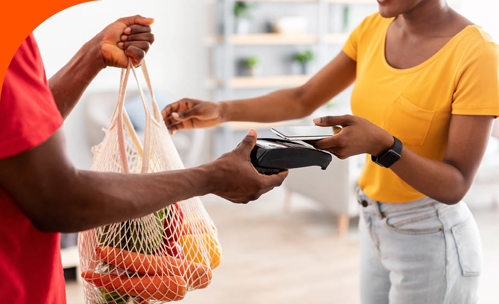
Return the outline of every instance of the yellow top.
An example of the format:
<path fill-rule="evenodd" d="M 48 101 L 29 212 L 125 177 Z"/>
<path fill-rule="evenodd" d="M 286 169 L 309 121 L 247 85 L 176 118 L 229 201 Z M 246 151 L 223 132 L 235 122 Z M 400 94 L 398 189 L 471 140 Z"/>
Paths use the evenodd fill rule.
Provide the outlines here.
<path fill-rule="evenodd" d="M 387 63 L 384 52 L 387 29 L 393 18 L 385 19 L 377 13 L 366 18 L 351 34 L 342 51 L 356 62 L 356 80 L 351 99 L 352 114 L 362 117 L 383 128 L 402 141 L 404 145 L 419 155 L 436 160 L 443 160 L 446 149 L 451 114 L 472 115 L 499 115 L 498 47 L 480 27 L 473 25 L 468 26 L 456 35 L 434 55 L 419 65 L 405 69 L 396 69 Z M 368 154 L 365 166 L 359 180 L 359 184 L 367 196 L 377 201 L 390 202 L 408 202 L 425 196 L 407 184 L 390 170 L 373 163 Z"/>

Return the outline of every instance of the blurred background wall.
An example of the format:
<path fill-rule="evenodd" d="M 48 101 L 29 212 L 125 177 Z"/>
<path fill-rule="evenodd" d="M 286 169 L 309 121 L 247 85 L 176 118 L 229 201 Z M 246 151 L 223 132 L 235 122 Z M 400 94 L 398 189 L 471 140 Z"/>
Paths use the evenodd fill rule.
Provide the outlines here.
<path fill-rule="evenodd" d="M 187 97 L 216 101 L 233 98 L 249 97 L 267 93 L 280 88 L 299 85 L 320 69 L 338 53 L 349 32 L 365 17 L 378 9 L 375 0 L 250 0 L 249 17 L 239 17 L 234 14 L 234 6 L 243 1 L 224 0 L 101 0 L 72 7 L 53 16 L 38 27 L 35 33 L 49 78 L 68 61 L 82 45 L 110 23 L 121 17 L 138 14 L 156 19 L 152 27 L 156 40 L 147 56 L 148 67 L 158 100 L 163 105 Z M 315 285 L 322 294 L 334 281 L 338 294 L 357 293 L 355 282 L 358 248 L 350 243 L 346 244 L 329 239 L 335 219 L 330 217 L 316 218 L 323 213 L 317 209 L 309 210 L 309 200 L 303 204 L 305 212 L 286 217 L 275 203 L 284 199 L 293 189 L 292 184 L 284 184 L 285 191 L 280 190 L 261 200 L 273 201 L 273 207 L 263 204 L 260 209 L 248 209 L 249 219 L 243 219 L 242 223 L 250 222 L 249 226 L 236 226 L 241 220 L 230 206 L 223 205 L 210 210 L 220 228 L 221 236 L 234 265 L 245 265 L 244 252 L 239 252 L 239 235 L 252 235 L 259 239 L 265 235 L 272 235 L 275 239 L 264 238 L 260 255 L 264 257 L 267 250 L 278 252 L 280 247 L 290 249 L 289 259 L 306 254 L 289 240 L 293 239 L 318 243 L 317 251 L 327 251 L 322 257 L 325 263 L 341 265 L 333 262 L 334 250 L 346 250 L 337 258 L 346 259 L 352 255 L 350 269 L 326 268 L 348 276 L 346 289 L 331 278 Z M 68 155 L 77 167 L 85 169 L 91 166 L 91 147 L 103 139 L 102 128 L 106 127 L 117 96 L 120 70 L 115 68 L 107 68 L 98 75 L 64 124 Z M 230 124 L 207 130 L 183 131 L 176 133 L 174 139 L 186 165 L 191 166 L 205 162 L 234 147 L 249 127 L 256 128 L 260 136 L 269 136 L 268 125 L 240 123 Z M 472 209 L 485 211 L 480 214 L 490 214 L 499 204 L 499 126 L 496 122 L 496 138 L 492 137 L 475 183 L 466 199 Z M 451 0 L 450 5 L 483 28 L 499 42 L 499 0 Z M 338 178 L 353 184 L 358 175 L 363 157 L 350 159 L 326 172 L 331 190 L 338 185 Z M 331 202 L 327 196 L 319 210 L 327 209 L 330 214 L 355 217 L 355 202 L 352 211 L 351 188 L 342 185 L 345 196 L 339 195 L 340 189 L 334 189 L 337 197 L 347 197 L 343 203 Z M 311 116 L 343 114 L 349 112 L 350 90 L 345 91 Z M 142 111 L 138 102 L 134 83 L 130 82 L 127 109 L 140 134 Z M 495 265 L 484 277 L 486 294 L 495 295 L 493 285 L 499 265 L 489 258 L 487 265 Z M 492 241 L 483 244 L 498 244 L 489 237 L 497 234 L 491 219 L 481 217 L 485 238 Z M 238 269 L 230 269 L 230 261 L 225 271 L 219 274 L 218 285 L 228 284 Z M 294 56 L 308 50 L 313 54 L 304 71 Z M 320 170 L 312 171 L 303 175 L 306 180 L 327 180 L 316 177 Z M 63 235 L 65 246 L 75 244 L 75 235 Z M 485 254 L 493 258 L 499 249 L 490 245 Z M 251 224 L 264 227 L 268 233 L 250 231 Z M 255 71 L 248 70 L 248 65 L 255 57 L 257 62 Z M 295 238 L 301 233 L 305 234 L 310 228 L 314 237 Z M 311 124 L 311 117 L 290 123 L 299 124 Z M 226 212 L 234 212 L 233 223 L 225 216 Z M 254 294 L 249 284 L 247 294 L 241 289 L 241 296 Z M 331 207 L 342 204 L 345 211 L 340 212 Z M 227 290 L 219 287 L 212 298 L 220 299 L 216 293 Z M 310 261 L 310 270 L 316 265 L 314 256 Z M 357 303 L 346 296 L 343 303 Z M 355 227 L 349 236 L 355 240 Z M 285 30 L 291 31 L 291 35 L 282 35 Z M 294 227 L 293 236 L 289 235 L 290 227 Z M 289 272 L 290 281 L 296 273 Z M 284 259 L 282 267 L 289 268 Z M 289 300 L 275 303 L 294 303 Z M 274 275 L 281 277 L 280 269 Z M 276 267 L 278 261 L 268 267 Z M 289 288 L 280 293 L 289 293 Z"/>

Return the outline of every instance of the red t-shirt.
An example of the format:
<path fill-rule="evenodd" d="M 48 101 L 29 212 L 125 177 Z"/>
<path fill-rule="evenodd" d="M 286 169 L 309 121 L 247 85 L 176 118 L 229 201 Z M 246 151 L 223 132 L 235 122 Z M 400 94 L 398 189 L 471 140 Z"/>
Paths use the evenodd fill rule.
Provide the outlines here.
<path fill-rule="evenodd" d="M 0 186 L 0 303 L 19 304 L 35 303 L 52 304 L 66 303 L 64 279 L 60 253 L 59 233 L 46 233 L 38 230 L 4 191 Z M 37 45 L 31 34 L 19 48 L 12 61 L 6 74 L 3 85 L 0 102 L 0 159 L 15 155 L 37 146 L 49 138 L 62 124 L 63 120 L 58 110 L 48 86 L 44 68 Z"/>

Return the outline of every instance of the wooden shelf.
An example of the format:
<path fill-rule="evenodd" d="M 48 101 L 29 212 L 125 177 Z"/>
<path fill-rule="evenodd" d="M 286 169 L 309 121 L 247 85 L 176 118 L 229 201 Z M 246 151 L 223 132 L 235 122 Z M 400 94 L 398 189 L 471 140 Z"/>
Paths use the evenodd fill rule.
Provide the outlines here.
<path fill-rule="evenodd" d="M 317 3 L 320 1 L 318 0 L 235 0 L 235 2 L 244 2 L 265 3 L 313 3 Z M 352 4 L 367 4 L 371 3 L 374 4 L 377 2 L 374 0 L 326 0 L 326 2 L 331 3 Z"/>
<path fill-rule="evenodd" d="M 374 0 L 327 0 L 327 2 L 332 3 L 349 4 L 376 4 L 376 1 Z"/>
<path fill-rule="evenodd" d="M 306 34 L 296 34 L 290 35 L 275 33 L 260 33 L 256 34 L 238 35 L 233 35 L 229 37 L 229 42 L 235 45 L 281 45 L 304 44 L 314 44 L 318 42 L 318 38 L 316 35 Z M 223 41 L 223 37 L 221 40 Z"/>
<path fill-rule="evenodd" d="M 306 34 L 287 35 L 275 33 L 258 33 L 260 34 L 233 35 L 229 38 L 229 42 L 234 45 L 294 45 L 305 44 L 309 45 L 318 43 L 318 37 L 314 35 Z M 326 43 L 331 44 L 342 44 L 347 40 L 349 33 L 331 33 L 326 35 Z M 206 39 L 206 44 L 213 43 L 213 40 Z M 219 44 L 223 42 L 223 37 L 219 37 L 218 40 Z"/>
<path fill-rule="evenodd" d="M 263 88 L 284 87 L 288 87 L 299 86 L 307 82 L 310 77 L 306 75 L 287 75 L 285 76 L 274 76 L 252 77 L 236 77 L 229 81 L 229 86 L 233 88 L 240 89 Z M 223 82 L 218 82 L 219 85 L 223 85 Z"/>
<path fill-rule="evenodd" d="M 304 3 L 316 3 L 319 1 L 317 0 L 237 0 L 234 2 L 255 2 L 262 3 L 266 2 L 271 3 L 285 2 Z"/>

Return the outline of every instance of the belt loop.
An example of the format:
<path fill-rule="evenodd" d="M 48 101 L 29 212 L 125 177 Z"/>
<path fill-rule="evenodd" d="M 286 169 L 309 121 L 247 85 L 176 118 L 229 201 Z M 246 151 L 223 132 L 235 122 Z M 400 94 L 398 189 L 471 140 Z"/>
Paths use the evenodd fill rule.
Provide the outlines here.
<path fill-rule="evenodd" d="M 378 201 L 375 201 L 376 207 L 377 207 L 376 210 L 378 211 L 378 215 L 379 215 L 381 219 L 385 219 L 386 217 L 386 216 L 381 209 L 381 205 L 382 203 Z"/>

